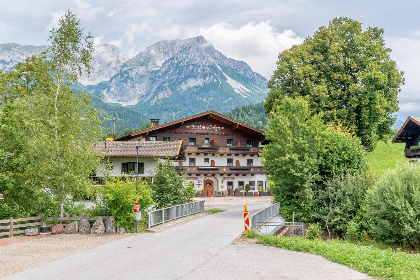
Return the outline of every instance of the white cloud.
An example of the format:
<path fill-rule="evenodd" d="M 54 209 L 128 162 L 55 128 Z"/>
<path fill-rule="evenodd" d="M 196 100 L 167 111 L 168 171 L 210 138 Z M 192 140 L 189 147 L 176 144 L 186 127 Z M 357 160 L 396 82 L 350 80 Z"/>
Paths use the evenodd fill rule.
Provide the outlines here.
<path fill-rule="evenodd" d="M 304 40 L 289 29 L 279 33 L 275 27 L 271 25 L 270 21 L 256 23 L 251 22 L 239 28 L 236 28 L 226 23 L 219 23 L 207 28 L 200 28 L 199 33 L 215 46 L 216 49 L 220 51 L 228 57 L 247 62 L 255 72 L 259 73 L 269 79 L 276 68 L 276 63 L 278 59 L 278 54 L 296 44 L 301 44 Z"/>
<path fill-rule="evenodd" d="M 77 9 L 76 14 L 82 18 L 88 20 L 93 20 L 96 18 L 96 14 L 99 12 L 104 10 L 104 8 L 100 6 L 98 7 L 92 7 L 92 5 L 82 0 L 76 0 L 75 2 Z"/>
<path fill-rule="evenodd" d="M 109 42 L 109 44 L 115 46 L 119 48 L 121 48 L 122 43 L 121 39 L 117 39 L 119 40 L 114 40 Z"/>
<path fill-rule="evenodd" d="M 50 32 L 53 28 L 57 28 L 58 27 L 60 18 L 65 14 L 65 12 L 61 10 L 57 12 L 53 12 L 51 15 L 51 20 L 47 26 L 45 27 L 45 31 L 48 32 Z"/>

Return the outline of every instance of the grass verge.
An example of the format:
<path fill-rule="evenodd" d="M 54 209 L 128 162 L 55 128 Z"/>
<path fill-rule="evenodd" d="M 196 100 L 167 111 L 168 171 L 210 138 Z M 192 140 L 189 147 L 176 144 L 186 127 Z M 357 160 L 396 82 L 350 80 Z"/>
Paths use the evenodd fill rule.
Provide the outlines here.
<path fill-rule="evenodd" d="M 223 212 L 226 210 L 216 209 L 209 209 L 204 211 L 212 214 L 213 214 L 221 212 Z"/>
<path fill-rule="evenodd" d="M 287 237 L 267 236 L 269 235 L 262 236 L 252 233 L 248 233 L 243 236 L 246 238 L 256 238 L 258 244 L 273 246 L 295 251 L 311 253 L 322 256 L 332 261 L 346 266 L 353 269 L 381 279 L 398 279 L 405 280 L 420 279 L 420 254 L 410 254 L 389 248 L 385 249 L 381 249 L 373 245 L 366 245 L 340 240 L 332 240 L 326 241 L 319 239 L 311 240 L 300 237 L 293 238 Z"/>

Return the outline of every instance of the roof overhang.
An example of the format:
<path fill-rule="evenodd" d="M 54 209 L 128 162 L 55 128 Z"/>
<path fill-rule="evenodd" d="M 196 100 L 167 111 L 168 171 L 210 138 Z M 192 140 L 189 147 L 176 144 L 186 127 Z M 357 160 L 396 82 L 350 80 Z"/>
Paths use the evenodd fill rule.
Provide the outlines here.
<path fill-rule="evenodd" d="M 392 141 L 392 143 L 403 143 L 410 142 L 413 137 L 420 134 L 420 118 L 418 117 L 413 117 L 409 116 L 402 127 L 396 135 Z"/>

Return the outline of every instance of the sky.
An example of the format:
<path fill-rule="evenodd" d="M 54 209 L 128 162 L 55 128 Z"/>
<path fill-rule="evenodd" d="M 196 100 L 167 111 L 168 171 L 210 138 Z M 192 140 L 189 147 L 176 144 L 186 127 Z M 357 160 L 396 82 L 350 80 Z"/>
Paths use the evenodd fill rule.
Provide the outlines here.
<path fill-rule="evenodd" d="M 312 36 L 319 27 L 326 26 L 335 17 L 345 16 L 361 22 L 364 29 L 370 26 L 384 29 L 384 36 L 387 47 L 392 49 L 391 58 L 396 61 L 399 70 L 404 72 L 405 82 L 399 95 L 399 107 L 398 120 L 405 120 L 409 115 L 420 116 L 420 42 L 420 1 L 388 0 L 351 0 L 231 0 L 117 0 L 0 0 L 0 43 L 16 43 L 26 45 L 47 45 L 51 28 L 57 25 L 58 19 L 69 9 L 81 19 L 82 26 L 94 36 L 95 44 L 112 44 L 118 46 L 124 54 L 132 57 L 149 46 L 162 40 L 184 39 L 202 35 L 220 51 L 228 57 L 247 62 L 253 70 L 269 79 L 276 68 L 279 53 L 296 44 L 300 44 L 307 36 Z"/>

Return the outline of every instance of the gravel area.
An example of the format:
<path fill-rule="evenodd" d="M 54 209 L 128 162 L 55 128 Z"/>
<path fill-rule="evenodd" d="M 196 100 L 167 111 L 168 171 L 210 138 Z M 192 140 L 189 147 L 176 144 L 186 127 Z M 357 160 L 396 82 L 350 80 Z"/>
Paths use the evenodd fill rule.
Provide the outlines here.
<path fill-rule="evenodd" d="M 38 238 L 27 241 L 5 245 L 0 247 L 0 278 L 14 274 L 64 257 L 83 251 L 117 240 L 131 236 L 133 234 L 109 235 L 104 235 L 61 234 L 57 235 L 50 235 L 44 238 Z"/>

